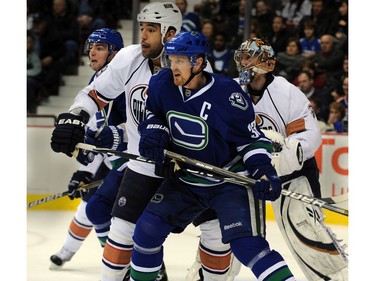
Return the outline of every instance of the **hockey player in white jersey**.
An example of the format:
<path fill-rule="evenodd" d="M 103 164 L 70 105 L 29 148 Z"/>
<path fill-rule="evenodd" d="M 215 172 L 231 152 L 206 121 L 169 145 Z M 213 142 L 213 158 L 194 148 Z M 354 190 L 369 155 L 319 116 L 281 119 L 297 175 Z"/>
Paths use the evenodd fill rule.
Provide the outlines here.
<path fill-rule="evenodd" d="M 59 116 L 56 127 L 51 137 L 51 147 L 56 152 L 62 152 L 71 157 L 77 143 L 83 140 L 83 128 L 88 119 L 108 103 L 122 93 L 126 93 L 126 104 L 128 143 L 128 153 L 138 154 L 139 135 L 137 130 L 139 123 L 145 119 L 145 104 L 146 92 L 150 78 L 161 69 L 160 58 L 164 43 L 180 31 L 182 20 L 181 12 L 174 3 L 167 2 L 163 3 L 154 2 L 145 6 L 140 12 L 137 17 L 140 29 L 141 44 L 127 46 L 120 51 L 98 78 L 89 85 L 80 91 L 68 112 Z M 113 217 L 108 238 L 105 245 L 102 260 L 102 281 L 122 281 L 129 266 L 133 243 L 132 237 L 136 221 L 163 180 L 154 173 L 154 165 L 130 160 L 116 199 L 113 210 Z M 166 273 L 161 272 L 160 280 L 167 280 Z"/>
<path fill-rule="evenodd" d="M 273 152 L 273 162 L 283 182 L 283 188 L 319 198 L 321 197 L 321 189 L 319 181 L 319 172 L 314 155 L 321 143 L 321 137 L 318 122 L 310 104 L 303 93 L 296 87 L 281 77 L 275 76 L 272 73 L 276 63 L 276 58 L 272 47 L 261 39 L 253 38 L 243 42 L 236 51 L 234 56 L 239 73 L 239 82 L 252 99 L 257 118 L 258 125 L 262 128 L 266 135 L 276 143 L 281 144 L 281 148 Z M 282 197 L 272 203 L 277 223 L 282 234 L 289 248 L 300 267 L 309 281 L 328 280 L 344 281 L 348 279 L 348 259 L 343 247 L 336 238 L 329 227 L 324 224 L 325 215 L 320 208 L 286 197 Z"/>
<path fill-rule="evenodd" d="M 81 183 L 88 183 L 92 181 L 104 179 L 112 167 L 108 158 L 98 154 L 80 152 L 77 159 L 80 164 L 78 169 L 73 175 L 69 184 L 69 196 L 71 199 L 78 198 L 82 199 L 70 224 L 62 247 L 60 251 L 50 257 L 51 263 L 50 270 L 57 270 L 62 269 L 63 265 L 72 258 L 79 249 L 91 231 L 94 225 L 98 238 L 100 242 L 105 241 L 109 228 L 109 224 L 104 225 L 102 221 L 108 221 L 104 218 L 104 214 L 100 215 L 100 225 L 92 222 L 88 217 L 86 206 L 96 191 L 96 188 L 90 189 L 87 193 L 77 190 Z M 85 48 L 85 53 L 88 54 L 90 61 L 90 67 L 95 71 L 90 80 L 89 84 L 99 75 L 101 71 L 113 58 L 123 46 L 123 39 L 120 33 L 112 29 L 105 28 L 96 30 L 91 33 L 86 41 Z M 101 129 L 97 134 L 96 139 L 103 139 L 106 130 L 103 130 L 106 122 L 116 125 L 123 122 L 124 115 L 118 110 L 109 110 L 106 108 L 101 111 L 97 112 L 87 125 L 87 128 Z M 113 130 L 124 132 L 123 128 L 117 127 Z M 112 138 L 108 134 L 105 139 L 109 142 Z M 123 137 L 119 136 L 117 145 L 119 145 Z M 111 121 L 107 120 L 111 114 Z M 112 129 L 107 132 L 111 133 Z"/>
<path fill-rule="evenodd" d="M 319 181 L 319 170 L 314 156 L 321 143 L 321 135 L 316 116 L 308 100 L 300 90 L 283 78 L 272 74 L 276 62 L 276 58 L 272 47 L 259 38 L 244 41 L 236 51 L 234 56 L 239 73 L 239 82 L 252 99 L 257 118 L 258 125 L 263 129 L 266 135 L 275 142 L 282 144 L 280 151 L 273 151 L 273 162 L 283 182 L 283 188 L 318 198 L 321 198 L 321 189 Z M 282 197 L 272 203 L 278 225 L 295 259 L 309 281 L 328 280 L 335 280 L 340 281 L 347 280 L 347 255 L 331 230 L 324 222 L 325 215 L 319 207 L 303 203 L 288 197 Z"/>

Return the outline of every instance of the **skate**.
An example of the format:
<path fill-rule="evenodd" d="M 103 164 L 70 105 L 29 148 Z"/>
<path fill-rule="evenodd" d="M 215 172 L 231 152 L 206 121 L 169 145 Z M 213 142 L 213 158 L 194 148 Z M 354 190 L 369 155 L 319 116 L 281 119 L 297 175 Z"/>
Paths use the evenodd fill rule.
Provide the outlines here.
<path fill-rule="evenodd" d="M 60 270 L 65 263 L 65 262 L 70 261 L 73 256 L 75 253 L 68 250 L 63 247 L 60 251 L 50 257 L 51 263 L 49 270 Z"/>

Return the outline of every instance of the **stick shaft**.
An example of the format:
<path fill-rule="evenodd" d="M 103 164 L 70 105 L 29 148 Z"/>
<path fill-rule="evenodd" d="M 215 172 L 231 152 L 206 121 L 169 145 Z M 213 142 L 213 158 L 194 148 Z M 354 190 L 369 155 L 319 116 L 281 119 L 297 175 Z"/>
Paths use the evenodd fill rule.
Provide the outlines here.
<path fill-rule="evenodd" d="M 46 203 L 65 196 L 69 194 L 69 191 L 63 191 L 65 192 L 58 193 L 30 202 L 27 204 L 27 208 L 33 207 L 38 205 Z M 88 189 L 93 188 L 99 186 L 103 181 L 101 180 L 100 180 L 87 184 L 83 185 L 79 188 L 81 189 L 90 190 Z"/>
<path fill-rule="evenodd" d="M 165 151 L 165 155 L 168 157 L 195 167 L 221 176 L 219 179 L 236 184 L 249 188 L 254 185 L 256 181 L 243 175 L 238 174 L 216 166 L 214 166 L 204 162 L 190 158 L 180 154 L 166 150 Z M 334 212 L 347 216 L 349 214 L 348 210 L 337 206 L 331 205 L 335 201 L 330 202 L 323 200 L 312 197 L 295 192 L 288 191 L 283 188 L 281 194 L 288 197 L 323 208 L 327 209 Z M 98 148 L 94 146 L 85 144 L 79 144 L 75 147 L 90 150 L 106 153 L 129 159 L 148 163 L 155 164 L 155 161 L 136 155 L 125 152 L 116 151 L 102 148 Z M 212 177 L 216 177 L 213 174 Z"/>

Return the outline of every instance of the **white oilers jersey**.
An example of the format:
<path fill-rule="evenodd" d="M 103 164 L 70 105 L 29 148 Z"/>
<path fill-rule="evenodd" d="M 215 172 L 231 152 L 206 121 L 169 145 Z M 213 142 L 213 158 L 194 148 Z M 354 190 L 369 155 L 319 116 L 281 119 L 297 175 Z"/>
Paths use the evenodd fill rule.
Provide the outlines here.
<path fill-rule="evenodd" d="M 98 107 L 102 106 L 125 91 L 126 99 L 126 111 L 127 121 L 126 125 L 128 137 L 128 153 L 139 155 L 138 149 L 140 137 L 137 130 L 139 123 L 145 119 L 145 99 L 149 81 L 152 75 L 148 60 L 142 56 L 141 49 L 141 44 L 131 45 L 120 50 L 114 58 L 93 82 L 80 91 L 69 111 L 79 108 L 82 108 L 92 116 L 98 111 Z M 154 166 L 146 163 L 130 160 L 127 167 L 139 173 L 155 177 L 154 172 Z"/>
<path fill-rule="evenodd" d="M 298 123 L 299 120 L 301 125 L 305 127 L 297 133 L 291 134 L 290 138 L 295 138 L 300 142 L 304 152 L 304 160 L 311 158 L 319 147 L 322 140 L 318 123 L 316 117 L 308 100 L 304 94 L 299 89 L 282 77 L 278 76 L 274 76 L 274 79 L 265 90 L 260 100 L 255 104 L 253 104 L 256 115 L 256 119 L 257 123 L 261 129 L 273 130 L 283 135 L 285 138 L 288 137 L 287 128 L 288 125 Z"/>

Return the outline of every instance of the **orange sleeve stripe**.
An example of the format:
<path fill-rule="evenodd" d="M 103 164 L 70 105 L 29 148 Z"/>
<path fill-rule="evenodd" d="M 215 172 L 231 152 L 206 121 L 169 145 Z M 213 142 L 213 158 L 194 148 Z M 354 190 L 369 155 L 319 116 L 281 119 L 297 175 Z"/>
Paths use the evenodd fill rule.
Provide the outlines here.
<path fill-rule="evenodd" d="M 130 262 L 132 251 L 130 250 L 122 250 L 115 248 L 109 244 L 107 243 L 106 242 L 103 254 L 103 258 L 111 263 L 116 264 L 129 264 Z"/>
<path fill-rule="evenodd" d="M 95 90 L 91 90 L 90 92 L 89 90 L 89 96 L 93 99 L 97 106 L 99 110 L 100 110 L 105 107 L 106 104 L 108 104 L 108 102 L 99 97 L 96 91 Z"/>
<path fill-rule="evenodd" d="M 305 131 L 305 120 L 302 118 L 300 118 L 288 124 L 287 123 L 286 129 L 286 133 L 288 137 L 294 133 L 296 133 L 300 132 Z"/>

